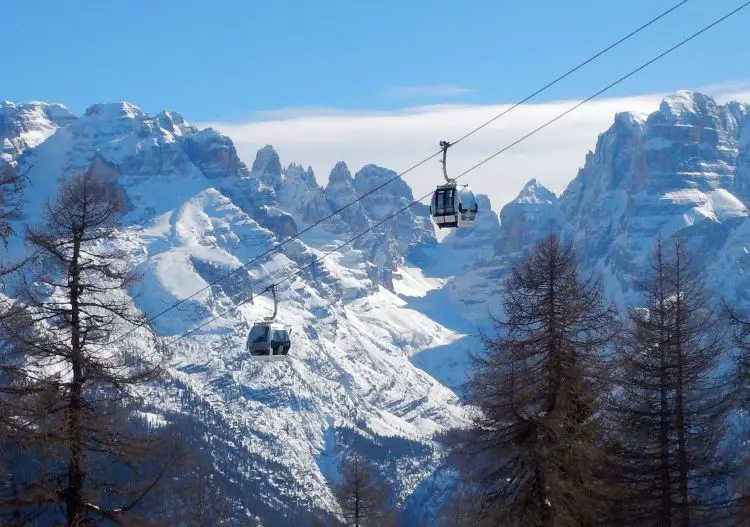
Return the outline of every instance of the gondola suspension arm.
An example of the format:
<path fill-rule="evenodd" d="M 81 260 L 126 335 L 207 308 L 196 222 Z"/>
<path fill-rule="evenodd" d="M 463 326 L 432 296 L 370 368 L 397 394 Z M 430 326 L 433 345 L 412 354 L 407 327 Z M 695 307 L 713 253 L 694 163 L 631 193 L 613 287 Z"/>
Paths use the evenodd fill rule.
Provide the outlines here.
<path fill-rule="evenodd" d="M 451 183 L 455 181 L 448 177 L 446 163 L 447 151 L 451 144 L 450 142 L 442 140 L 439 144 L 442 150 L 442 160 L 440 160 L 443 167 L 443 174 L 445 179 L 447 183 Z"/>
<path fill-rule="evenodd" d="M 274 321 L 277 314 L 278 303 L 277 300 L 275 288 L 275 284 L 273 284 L 269 286 L 270 291 L 271 291 L 274 304 L 273 314 L 269 317 L 269 320 Z"/>

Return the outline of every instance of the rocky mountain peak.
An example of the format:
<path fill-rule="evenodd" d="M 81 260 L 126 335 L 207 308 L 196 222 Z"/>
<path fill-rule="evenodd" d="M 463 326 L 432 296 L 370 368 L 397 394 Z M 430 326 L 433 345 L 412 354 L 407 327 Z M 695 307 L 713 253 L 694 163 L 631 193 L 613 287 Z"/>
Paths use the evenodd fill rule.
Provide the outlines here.
<path fill-rule="evenodd" d="M 261 175 L 281 175 L 281 166 L 280 159 L 278 154 L 272 145 L 267 145 L 256 152 L 256 157 L 251 168 L 252 172 Z"/>
<path fill-rule="evenodd" d="M 118 102 L 116 103 L 99 103 L 89 106 L 84 113 L 84 117 L 90 120 L 95 120 L 108 122 L 124 119 L 132 120 L 145 115 L 141 109 L 127 102 Z"/>
<path fill-rule="evenodd" d="M 556 203 L 558 200 L 557 196 L 551 191 L 542 185 L 534 178 L 533 178 L 527 182 L 519 194 L 511 203 L 514 204 L 528 204 L 532 205 L 541 204 L 549 204 Z"/>
<path fill-rule="evenodd" d="M 187 123 L 181 114 L 171 111 L 162 111 L 156 115 L 155 120 L 159 127 L 174 135 L 183 135 L 196 132 L 198 131 L 196 127 Z"/>
<path fill-rule="evenodd" d="M 283 170 L 283 174 L 288 184 L 300 184 L 310 189 L 320 189 L 313 170 L 309 165 L 307 169 L 300 165 L 293 162 L 289 164 L 287 168 Z"/>
<path fill-rule="evenodd" d="M 8 162 L 17 157 L 29 148 L 33 148 L 42 143 L 59 128 L 67 126 L 76 120 L 76 116 L 71 113 L 62 105 L 34 101 L 25 103 L 16 104 L 9 101 L 3 101 L 0 105 L 0 162 Z"/>
<path fill-rule="evenodd" d="M 564 223 L 560 201 L 554 193 L 541 184 L 535 178 L 528 181 L 515 199 L 503 207 L 500 212 L 500 229 L 501 237 L 495 248 L 498 253 L 510 253 L 519 251 L 532 243 L 536 240 L 553 232 L 559 232 L 563 227 Z"/>
<path fill-rule="evenodd" d="M 333 188 L 333 187 L 354 188 L 354 181 L 346 163 L 343 161 L 338 161 L 330 173 L 328 183 L 326 189 Z"/>
<path fill-rule="evenodd" d="M 674 93 L 663 98 L 659 108 L 659 113 L 673 116 L 677 119 L 686 119 L 691 120 L 696 116 L 703 115 L 718 114 L 718 106 L 714 99 L 707 95 L 692 91 L 682 90 Z"/>
<path fill-rule="evenodd" d="M 359 195 L 367 193 L 389 181 L 391 181 L 387 186 L 375 192 L 381 194 L 387 195 L 392 198 L 403 198 L 412 202 L 414 198 L 411 188 L 403 179 L 397 177 L 398 175 L 395 171 L 372 164 L 367 164 L 354 175 L 354 187 Z"/>

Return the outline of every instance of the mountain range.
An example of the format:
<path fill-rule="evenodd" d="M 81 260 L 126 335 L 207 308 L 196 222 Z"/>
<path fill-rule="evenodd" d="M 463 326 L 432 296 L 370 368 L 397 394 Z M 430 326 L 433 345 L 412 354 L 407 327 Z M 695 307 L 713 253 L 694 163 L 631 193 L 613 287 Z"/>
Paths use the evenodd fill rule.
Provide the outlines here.
<path fill-rule="evenodd" d="M 619 306 L 639 301 L 635 285 L 657 239 L 681 236 L 698 257 L 712 289 L 740 307 L 747 304 L 750 263 L 750 105 L 734 102 L 721 106 L 705 94 L 682 91 L 667 97 L 651 115 L 620 113 L 582 160 L 584 165 L 559 197 L 532 177 L 514 200 L 495 212 L 487 195 L 478 195 L 479 213 L 473 227 L 454 231 L 438 243 L 427 206 L 419 203 L 324 259 L 323 255 L 415 200 L 407 181 L 398 179 L 243 269 L 244 264 L 395 176 L 395 171 L 369 164 L 353 173 L 343 160 L 333 167 L 324 186 L 312 169 L 295 163 L 284 164 L 272 146 L 261 147 L 251 165 L 240 160 L 231 139 L 212 129 L 200 129 L 170 110 L 152 116 L 127 103 L 95 104 L 78 117 L 59 104 L 0 102 L 0 164 L 14 164 L 25 176 L 23 215 L 13 223 L 16 232 L 37 218 L 62 179 L 86 169 L 118 186 L 127 202 L 116 242 L 142 278 L 128 293 L 141 311 L 151 316 L 182 300 L 178 306 L 153 320 L 157 333 L 172 339 L 223 313 L 228 313 L 175 343 L 167 379 L 144 390 L 143 418 L 158 423 L 187 419 L 200 447 L 211 456 L 222 485 L 243 504 L 238 518 L 263 517 L 268 525 L 294 524 L 338 513 L 333 493 L 342 457 L 353 448 L 376 462 L 410 525 L 431 524 L 455 477 L 445 463 L 436 435 L 468 421 L 471 411 L 460 403 L 472 354 L 481 348 L 480 332 L 491 328 L 491 317 L 502 317 L 501 290 L 509 268 L 538 239 L 554 231 L 573 243 L 584 269 L 601 277 L 607 298 Z M 271 312 L 274 303 L 260 291 L 277 282 L 280 320 L 292 328 L 293 346 L 287 363 L 250 362 L 243 348 L 250 325 Z M 10 239 L 7 258 L 19 257 L 26 249 L 21 236 Z M 116 346 L 149 346 L 131 337 Z"/>

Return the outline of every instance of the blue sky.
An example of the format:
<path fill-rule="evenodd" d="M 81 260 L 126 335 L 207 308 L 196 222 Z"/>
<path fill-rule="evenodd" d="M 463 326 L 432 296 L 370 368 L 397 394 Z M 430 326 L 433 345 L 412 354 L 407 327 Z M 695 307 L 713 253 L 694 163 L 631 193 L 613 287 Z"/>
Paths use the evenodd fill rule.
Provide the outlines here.
<path fill-rule="evenodd" d="M 449 103 L 491 104 L 514 101 L 669 6 L 677 0 L 566 0 L 466 0 L 462 2 L 439 0 L 382 0 L 377 2 L 332 0 L 226 1 L 76 1 L 40 0 L 3 4 L 3 28 L 0 39 L 3 51 L 0 99 L 19 101 L 35 99 L 60 102 L 79 114 L 91 103 L 127 100 L 152 113 L 168 107 L 195 121 L 242 122 L 265 110 L 296 108 L 326 108 L 387 111 L 426 104 Z M 654 93 L 750 79 L 749 43 L 750 7 L 695 42 L 612 92 L 613 96 Z M 739 4 L 743 0 L 690 0 L 686 5 L 615 52 L 538 99 L 544 101 L 582 97 Z"/>
<path fill-rule="evenodd" d="M 242 160 L 250 165 L 258 149 L 269 143 L 275 145 L 284 165 L 292 161 L 312 166 L 321 185 L 337 161 L 346 161 L 353 173 L 368 162 L 401 171 L 435 152 L 440 139 L 453 140 L 671 6 L 679 0 L 379 0 L 275 0 L 267 1 L 189 0 L 24 1 L 6 2 L 2 9 L 0 99 L 58 101 L 79 115 L 92 103 L 126 100 L 151 113 L 170 108 L 200 126 L 212 126 L 231 137 Z M 467 176 L 464 181 L 491 197 L 495 210 L 514 198 L 528 179 L 535 178 L 555 192 L 562 192 L 596 144 L 597 135 L 609 127 L 617 111 L 654 112 L 663 97 L 679 89 L 701 90 L 723 101 L 734 99 L 750 102 L 750 7 L 674 53 Z M 741 4 L 746 0 L 689 0 L 685 5 L 625 44 L 451 150 L 449 168 L 457 173 L 475 164 L 609 83 Z M 442 179 L 436 162 L 422 166 L 404 178 L 418 196 L 429 191 Z"/>

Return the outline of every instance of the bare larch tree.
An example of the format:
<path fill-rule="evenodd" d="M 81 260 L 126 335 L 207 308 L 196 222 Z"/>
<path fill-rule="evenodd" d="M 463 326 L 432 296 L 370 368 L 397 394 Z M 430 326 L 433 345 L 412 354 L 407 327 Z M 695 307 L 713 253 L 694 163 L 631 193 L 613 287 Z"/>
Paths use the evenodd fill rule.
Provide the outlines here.
<path fill-rule="evenodd" d="M 135 277 L 126 268 L 125 253 L 113 248 L 121 201 L 114 190 L 86 172 L 62 183 L 56 201 L 47 205 L 41 226 L 27 229 L 26 238 L 34 253 L 33 267 L 25 275 L 17 303 L 7 308 L 0 327 L 4 341 L 2 394 L 10 416 L 11 430 L 5 443 L 14 449 L 13 485 L 0 490 L 0 518 L 20 524 L 32 517 L 76 527 L 108 521 L 123 522 L 158 480 L 162 471 L 138 470 L 151 439 L 132 436 L 127 421 L 136 402 L 136 385 L 154 380 L 161 372 L 153 357 L 145 357 L 128 346 L 134 341 L 109 345 L 114 332 L 125 323 L 143 325 L 143 317 L 135 310 L 125 292 Z M 143 330 L 137 338 L 148 339 L 151 334 Z"/>
<path fill-rule="evenodd" d="M 392 521 L 390 512 L 387 508 L 389 498 L 388 487 L 381 481 L 377 472 L 360 453 L 353 452 L 345 461 L 342 472 L 342 479 L 336 490 L 336 495 L 343 514 L 345 525 L 358 527 L 384 525 Z"/>
<path fill-rule="evenodd" d="M 475 489 L 460 484 L 455 490 L 451 498 L 445 501 L 439 511 L 439 527 L 475 527 L 483 525 L 483 520 L 478 502 L 479 500 L 475 493 Z"/>
<path fill-rule="evenodd" d="M 468 437 L 458 448 L 465 461 L 465 480 L 480 492 L 483 525 L 536 526 L 599 526 L 604 513 L 601 434 L 597 420 L 602 386 L 600 379 L 608 345 L 614 334 L 615 310 L 604 305 L 598 280 L 584 280 L 572 248 L 553 235 L 538 242 L 534 250 L 512 269 L 503 290 L 504 320 L 496 320 L 499 336 L 493 339 L 486 338 L 486 352 L 476 357 L 469 389 L 470 400 L 478 410 Z"/>
<path fill-rule="evenodd" d="M 750 452 L 747 447 L 750 443 L 750 316 L 727 304 L 725 309 L 730 319 L 733 329 L 733 341 L 736 349 L 734 376 L 734 421 L 736 438 L 735 443 L 735 457 L 737 461 L 736 472 L 731 480 L 736 499 L 734 517 L 735 525 L 745 525 L 750 524 Z"/>
<path fill-rule="evenodd" d="M 674 499 L 673 484 L 674 472 L 670 441 L 672 434 L 673 397 L 671 391 L 669 352 L 669 333 L 671 307 L 663 253 L 660 243 L 653 257 L 647 279 L 639 284 L 645 298 L 644 307 L 629 309 L 629 330 L 621 344 L 616 379 L 620 389 L 613 392 L 610 405 L 611 421 L 617 431 L 618 465 L 613 473 L 622 485 L 623 523 L 632 522 L 638 524 L 671 526 L 673 521 Z"/>
<path fill-rule="evenodd" d="M 678 240 L 667 250 L 659 243 L 655 250 L 647 279 L 641 285 L 645 305 L 629 311 L 629 328 L 620 348 L 616 390 L 612 391 L 610 413 L 619 452 L 618 480 L 622 487 L 622 515 L 620 525 L 689 526 L 726 522 L 730 498 L 717 490 L 726 485 L 729 469 L 726 460 L 722 460 L 718 448 L 726 430 L 726 418 L 731 402 L 731 379 L 718 373 L 719 359 L 728 352 L 728 326 L 715 301 L 708 297 L 697 269 L 690 261 L 682 244 Z"/>

